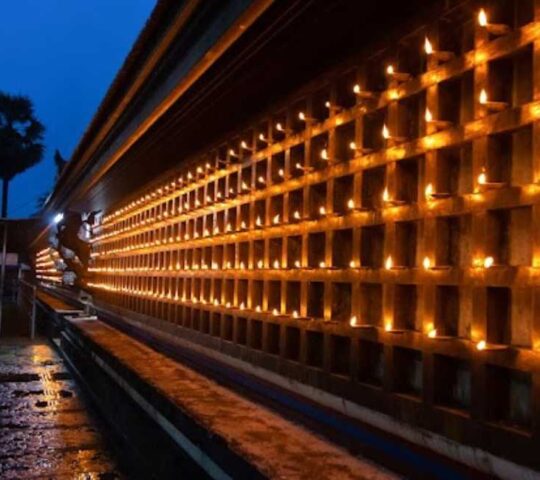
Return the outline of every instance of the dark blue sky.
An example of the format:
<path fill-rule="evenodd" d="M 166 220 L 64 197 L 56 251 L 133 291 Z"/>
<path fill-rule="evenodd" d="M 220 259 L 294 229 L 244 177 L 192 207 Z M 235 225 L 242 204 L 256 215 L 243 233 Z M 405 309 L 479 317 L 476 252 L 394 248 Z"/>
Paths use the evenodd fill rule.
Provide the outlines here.
<path fill-rule="evenodd" d="M 157 0 L 2 0 L 0 4 L 0 89 L 9 93 L 27 95 L 33 100 L 38 117 L 46 127 L 45 143 L 47 148 L 44 159 L 39 165 L 15 178 L 10 184 L 9 217 L 27 217 L 36 211 L 36 198 L 51 189 L 53 184 L 55 172 L 53 158 L 54 151 L 57 147 L 65 158 L 69 158 L 98 107 L 114 77 L 151 12 Z"/>

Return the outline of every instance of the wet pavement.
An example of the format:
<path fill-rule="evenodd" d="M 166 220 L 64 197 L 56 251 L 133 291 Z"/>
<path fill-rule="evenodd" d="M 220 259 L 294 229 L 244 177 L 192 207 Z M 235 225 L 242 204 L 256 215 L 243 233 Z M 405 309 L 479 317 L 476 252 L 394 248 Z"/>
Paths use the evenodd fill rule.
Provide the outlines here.
<path fill-rule="evenodd" d="M 21 340 L 0 340 L 0 478 L 4 480 L 37 478 L 42 479 L 115 479 L 122 478 L 117 467 L 108 452 L 104 440 L 81 398 L 74 381 L 57 353 L 46 343 Z"/>

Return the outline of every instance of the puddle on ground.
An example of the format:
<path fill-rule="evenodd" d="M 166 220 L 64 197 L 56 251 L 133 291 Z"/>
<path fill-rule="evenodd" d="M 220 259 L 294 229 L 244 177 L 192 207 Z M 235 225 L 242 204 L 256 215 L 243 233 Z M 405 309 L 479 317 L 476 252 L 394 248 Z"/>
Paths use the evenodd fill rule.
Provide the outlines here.
<path fill-rule="evenodd" d="M 50 346 L 43 344 L 0 344 L 0 427 L 2 431 L 0 438 L 0 479 L 5 480 L 25 478 L 77 478 L 110 480 L 123 478 L 110 456 L 99 433 L 80 398 L 75 384 L 61 360 Z"/>

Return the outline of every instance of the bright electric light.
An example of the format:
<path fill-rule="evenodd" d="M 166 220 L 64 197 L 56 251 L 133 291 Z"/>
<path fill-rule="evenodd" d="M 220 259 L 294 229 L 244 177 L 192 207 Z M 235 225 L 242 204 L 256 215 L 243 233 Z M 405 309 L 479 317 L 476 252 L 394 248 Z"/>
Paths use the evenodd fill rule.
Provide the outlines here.
<path fill-rule="evenodd" d="M 55 215 L 53 219 L 53 222 L 56 224 L 60 223 L 64 218 L 64 214 L 63 213 L 59 213 Z"/>

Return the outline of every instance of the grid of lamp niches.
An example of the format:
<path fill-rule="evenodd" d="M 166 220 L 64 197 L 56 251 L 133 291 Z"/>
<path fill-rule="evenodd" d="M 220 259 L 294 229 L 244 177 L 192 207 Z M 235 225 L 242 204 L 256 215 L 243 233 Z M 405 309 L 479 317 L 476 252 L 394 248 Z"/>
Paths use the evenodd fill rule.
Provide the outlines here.
<path fill-rule="evenodd" d="M 470 356 L 477 350 L 532 346 L 532 289 L 535 284 L 532 236 L 533 212 L 540 190 L 534 184 L 533 130 L 540 108 L 533 100 L 533 52 L 537 43 L 532 2 L 494 2 L 474 14 L 465 6 L 402 41 L 392 57 L 388 51 L 315 86 L 306 95 L 260 121 L 228 143 L 213 149 L 184 171 L 105 218 L 95 239 L 92 270 L 96 275 L 90 286 L 106 291 L 110 300 L 142 313 L 160 317 L 192 329 L 379 386 L 393 374 L 392 389 L 422 396 L 422 351 L 406 347 L 424 341 L 437 351 L 437 340 L 467 341 L 470 347 L 464 359 L 441 354 L 434 360 L 450 381 L 435 387 L 437 400 L 466 410 L 470 403 Z M 518 370 L 492 366 L 487 374 L 501 392 L 492 416 L 528 428 L 531 419 L 528 401 L 515 404 L 515 390 L 530 394 L 531 377 Z M 391 370 L 382 347 L 396 343 Z M 324 325 L 333 325 L 331 336 Z"/>
<path fill-rule="evenodd" d="M 41 250 L 35 255 L 34 264 L 35 275 L 37 280 L 44 282 L 62 283 L 62 274 L 58 270 L 56 266 L 56 262 L 59 258 L 57 252 L 51 248 L 46 248 Z"/>

